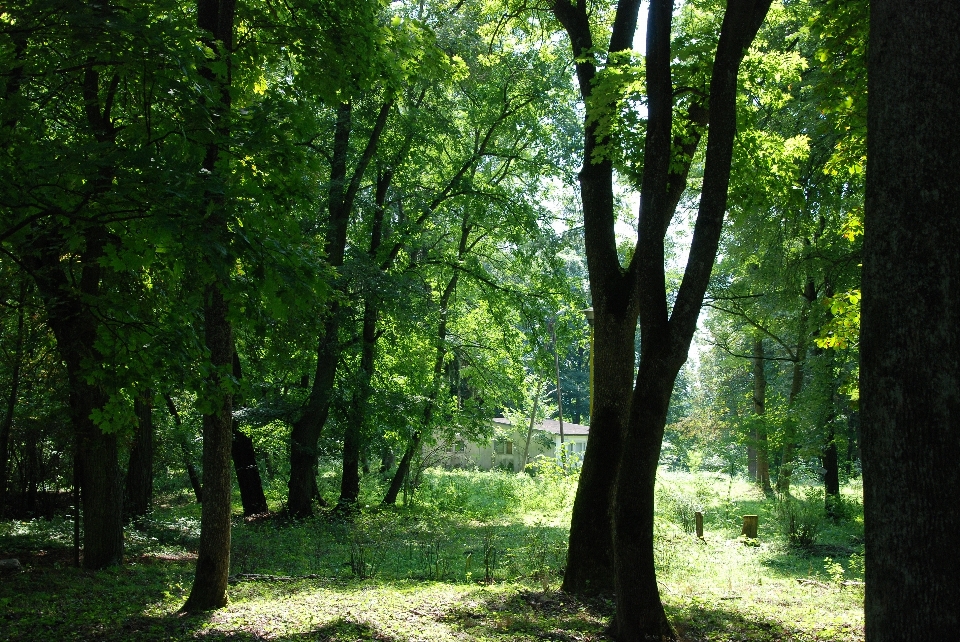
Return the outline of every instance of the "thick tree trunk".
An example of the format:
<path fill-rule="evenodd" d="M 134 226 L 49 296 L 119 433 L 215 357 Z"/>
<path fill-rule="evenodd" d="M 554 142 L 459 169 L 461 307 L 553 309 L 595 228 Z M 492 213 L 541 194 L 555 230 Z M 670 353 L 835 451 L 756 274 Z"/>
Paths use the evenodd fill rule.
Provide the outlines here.
<path fill-rule="evenodd" d="M 194 582 L 189 597 L 182 610 L 189 613 L 225 607 L 230 554 L 232 488 L 230 470 L 232 435 L 232 396 L 225 390 L 224 379 L 232 371 L 234 351 L 233 334 L 225 291 L 229 285 L 221 275 L 230 274 L 229 265 L 217 264 L 218 259 L 212 250 L 205 261 L 206 277 L 212 279 L 204 289 L 204 341 L 210 356 L 211 369 L 204 392 L 211 411 L 203 416 L 203 479 L 200 541 Z M 218 139 L 208 145 L 203 165 L 211 185 L 204 197 L 202 231 L 211 247 L 230 247 L 225 185 L 229 184 L 229 171 L 220 165 L 229 140 L 230 85 L 235 11 L 235 0 L 197 0 L 198 27 L 206 32 L 204 42 L 216 55 L 200 73 L 217 88 L 218 93 L 211 106 L 211 125 Z M 219 76 L 213 68 L 217 64 L 225 66 L 227 73 Z"/>
<path fill-rule="evenodd" d="M 960 198 L 960 124 L 954 111 L 960 100 L 960 3 L 923 0 L 909 3 L 873 0 L 870 7 L 868 145 L 864 231 L 860 390 L 861 396 L 866 562 L 865 613 L 866 639 L 870 642 L 956 639 L 960 624 L 960 559 L 955 548 L 960 526 L 960 436 L 960 219 L 957 209 Z"/>
<path fill-rule="evenodd" d="M 765 373 L 765 355 L 762 337 L 754 337 L 753 346 L 753 358 L 754 392 L 753 397 L 754 411 L 758 418 L 756 433 L 756 482 L 766 495 L 772 494 L 769 470 L 769 452 L 767 427 L 764 420 L 765 410 L 765 396 L 767 383 Z"/>
<path fill-rule="evenodd" d="M 629 399 L 634 372 L 634 342 L 636 323 L 635 313 L 627 310 L 601 310 L 604 304 L 594 295 L 595 324 L 594 329 L 594 355 L 595 381 L 604 383 L 595 387 L 588 446 L 585 452 L 572 514 L 567 560 L 562 590 L 576 595 L 591 595 L 614 592 L 613 543 L 609 510 L 616 473 L 616 466 L 621 450 L 621 437 L 629 409 L 624 400 Z"/>
<path fill-rule="evenodd" d="M 145 515 L 149 510 L 153 495 L 154 429 L 152 415 L 153 391 L 146 389 L 139 393 L 135 401 L 135 413 L 138 419 L 134 439 L 129 458 L 124 491 L 124 520 L 128 522 Z"/>

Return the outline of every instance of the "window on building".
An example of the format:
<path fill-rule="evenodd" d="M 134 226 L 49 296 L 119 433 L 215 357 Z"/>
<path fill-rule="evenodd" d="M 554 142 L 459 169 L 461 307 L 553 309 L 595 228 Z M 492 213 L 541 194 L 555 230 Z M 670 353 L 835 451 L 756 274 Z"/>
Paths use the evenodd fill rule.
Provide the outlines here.
<path fill-rule="evenodd" d="M 506 441 L 505 444 L 505 453 L 508 454 L 513 454 L 513 442 L 511 441 Z"/>
<path fill-rule="evenodd" d="M 496 454 L 504 454 L 505 447 L 504 442 L 498 440 L 494 442 L 494 450 Z"/>
<path fill-rule="evenodd" d="M 465 444 L 463 441 L 459 441 L 454 444 L 454 452 L 464 452 L 465 450 Z"/>

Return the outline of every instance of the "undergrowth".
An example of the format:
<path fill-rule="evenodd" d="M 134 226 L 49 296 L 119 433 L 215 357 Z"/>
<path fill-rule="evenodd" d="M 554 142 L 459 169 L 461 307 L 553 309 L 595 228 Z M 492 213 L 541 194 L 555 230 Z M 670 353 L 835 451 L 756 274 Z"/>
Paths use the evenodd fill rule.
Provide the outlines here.
<path fill-rule="evenodd" d="M 535 476 L 481 472 L 428 470 L 409 504 L 384 509 L 375 500 L 383 482 L 372 475 L 365 479 L 360 511 L 349 518 L 330 510 L 306 520 L 242 519 L 237 501 L 231 556 L 231 605 L 206 617 L 177 615 L 190 588 L 199 533 L 199 507 L 185 491 L 170 491 L 160 497 L 154 512 L 126 531 L 127 564 L 122 568 L 92 573 L 72 569 L 71 523 L 65 519 L 0 523 L 0 557 L 19 557 L 26 572 L 0 578 L 0 640 L 186 640 L 198 638 L 246 640 L 520 640 L 553 639 L 602 640 L 613 606 L 609 600 L 580 601 L 558 592 L 566 559 L 566 539 L 576 479 L 546 467 Z M 842 500 L 844 514 L 834 520 L 823 518 L 816 540 L 798 549 L 782 526 L 782 503 L 766 498 L 748 483 L 717 474 L 663 472 L 658 478 L 654 555 L 663 599 L 669 616 L 683 640 L 862 640 L 862 509 L 859 486 L 847 485 Z M 759 538 L 748 547 L 738 536 L 746 513 L 760 517 Z M 695 511 L 703 513 L 705 538 L 696 538 L 691 524 Z M 815 492 L 800 487 L 797 501 L 817 503 Z M 273 508 L 280 509 L 278 490 L 268 488 Z"/>

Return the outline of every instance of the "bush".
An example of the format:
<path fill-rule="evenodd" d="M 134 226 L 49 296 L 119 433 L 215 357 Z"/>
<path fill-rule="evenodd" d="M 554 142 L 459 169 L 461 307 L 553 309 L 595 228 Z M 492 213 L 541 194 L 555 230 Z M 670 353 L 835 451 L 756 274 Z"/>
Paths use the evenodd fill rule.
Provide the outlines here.
<path fill-rule="evenodd" d="M 777 499 L 775 507 L 775 518 L 787 539 L 790 546 L 808 550 L 814 546 L 823 528 L 825 517 L 823 490 L 809 489 L 800 497 L 783 496 Z"/>

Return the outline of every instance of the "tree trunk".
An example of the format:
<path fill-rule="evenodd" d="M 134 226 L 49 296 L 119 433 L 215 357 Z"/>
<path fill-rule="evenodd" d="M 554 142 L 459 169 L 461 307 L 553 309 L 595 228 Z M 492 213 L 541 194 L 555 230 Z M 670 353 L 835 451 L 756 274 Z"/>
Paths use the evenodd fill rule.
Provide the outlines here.
<path fill-rule="evenodd" d="M 538 379 L 536 390 L 534 396 L 532 410 L 524 447 L 523 456 L 520 469 L 522 472 L 526 468 L 529 458 L 529 448 L 535 423 L 538 408 L 539 400 L 542 391 L 543 381 Z"/>
<path fill-rule="evenodd" d="M 135 400 L 135 413 L 138 420 L 128 465 L 124 493 L 124 521 L 129 522 L 148 513 L 153 494 L 154 429 L 152 415 L 153 391 L 146 389 L 140 392 Z"/>
<path fill-rule="evenodd" d="M 415 431 L 412 436 L 398 466 L 389 486 L 382 503 L 386 505 L 393 505 L 395 504 L 400 491 L 409 472 L 410 466 L 412 459 L 420 445 L 422 434 L 420 431 Z"/>
<path fill-rule="evenodd" d="M 808 279 L 805 289 L 804 297 L 805 301 L 801 309 L 796 347 L 794 357 L 791 384 L 788 399 L 788 409 L 792 409 L 802 389 L 808 343 L 808 323 L 810 307 L 816 296 L 813 281 Z M 777 481 L 777 491 L 784 495 L 789 495 L 792 476 L 796 455 L 798 435 L 796 421 L 792 414 L 786 421 L 784 426 L 783 447 L 781 461 Z"/>
<path fill-rule="evenodd" d="M 233 418 L 231 426 L 232 437 L 231 454 L 241 496 L 244 516 L 261 515 L 269 512 L 264 492 L 254 447 L 251 438 L 242 432 L 238 421 Z M 242 378 L 242 372 L 239 357 L 234 346 L 233 361 L 233 376 L 239 382 Z M 238 405 L 242 402 L 235 396 L 234 403 Z"/>
<path fill-rule="evenodd" d="M 955 639 L 960 623 L 960 557 L 955 553 L 960 513 L 956 508 L 960 490 L 960 393 L 960 218 L 957 213 L 960 191 L 956 168 L 960 165 L 960 126 L 953 108 L 960 100 L 960 3 L 924 0 L 908 3 L 874 0 L 870 6 L 868 143 L 863 258 L 863 283 L 861 345 L 861 394 L 866 578 L 865 607 L 866 639 L 871 642 Z"/>
<path fill-rule="evenodd" d="M 287 511 L 293 517 L 306 517 L 312 514 L 311 500 L 314 495 L 318 442 L 327 418 L 341 350 L 339 338 L 340 305 L 335 296 L 327 306 L 325 319 L 317 350 L 317 364 L 313 387 L 299 420 L 295 422 L 291 434 L 291 470 L 288 490 Z M 387 100 L 381 107 L 375 124 L 361 156 L 348 180 L 347 167 L 352 126 L 352 106 L 348 101 L 339 106 L 334 135 L 329 194 L 327 236 L 324 247 L 327 263 L 336 269 L 344 263 L 348 224 L 360 183 L 376 150 L 393 103 Z M 342 290 L 343 284 L 337 283 L 335 289 Z"/>
<path fill-rule="evenodd" d="M 567 560 L 562 589 L 568 593 L 586 596 L 613 592 L 613 545 L 609 510 L 616 473 L 616 465 L 621 449 L 621 431 L 626 422 L 627 405 L 622 401 L 629 398 L 634 369 L 634 342 L 636 322 L 635 314 L 626 310 L 617 315 L 611 310 L 600 311 L 603 304 L 595 294 L 594 357 L 595 381 L 604 385 L 595 385 L 589 438 L 582 465 L 572 513 Z"/>
<path fill-rule="evenodd" d="M 767 426 L 764 420 L 765 410 L 765 393 L 767 384 L 765 374 L 765 357 L 762 337 L 756 336 L 753 341 L 753 356 L 754 392 L 753 397 L 754 411 L 758 419 L 757 427 L 755 432 L 756 438 L 756 482 L 767 496 L 772 494 L 769 471 L 769 454 Z"/>
<path fill-rule="evenodd" d="M 357 385 L 353 397 L 345 431 L 340 500 L 340 504 L 354 504 L 358 499 L 360 477 L 358 468 L 363 441 L 363 426 L 366 419 L 368 402 L 372 392 L 372 379 L 374 373 L 379 312 L 375 291 L 372 287 L 364 296 L 364 308 L 361 337 L 362 341 L 361 360 Z M 385 206 L 388 190 L 393 178 L 393 171 L 389 169 L 378 173 L 374 198 L 374 214 L 368 256 L 375 264 L 381 246 L 384 234 Z M 385 270 L 393 262 L 389 260 L 380 269 Z M 368 472 L 369 465 L 364 461 L 364 472 Z M 401 157 L 406 156 L 403 150 Z"/>
<path fill-rule="evenodd" d="M 200 477 L 194 463 L 187 443 L 182 434 L 182 420 L 169 393 L 165 393 L 164 398 L 169 412 L 174 421 L 177 431 L 177 439 L 181 453 L 183 463 L 187 471 L 196 499 L 197 503 L 202 503 L 202 490 Z"/>
<path fill-rule="evenodd" d="M 13 359 L 10 390 L 7 400 L 6 412 L 0 427 L 0 517 L 4 516 L 7 500 L 9 453 L 9 444 L 19 392 L 20 377 L 23 360 L 25 325 L 24 305 L 26 301 L 28 282 L 25 277 L 21 277 L 18 305 L 17 330 Z"/>
<path fill-rule="evenodd" d="M 227 265 L 218 264 L 219 257 L 211 250 L 205 258 L 205 273 L 209 281 L 204 288 L 204 340 L 210 355 L 211 371 L 206 380 L 204 394 L 211 411 L 203 416 L 203 479 L 200 541 L 194 582 L 188 600 L 181 609 L 187 613 L 221 608 L 226 605 L 230 555 L 232 488 L 230 473 L 232 434 L 232 398 L 223 382 L 233 366 L 234 346 L 229 307 L 225 294 L 229 284 L 225 280 L 230 272 L 230 259 L 226 258 Z M 226 152 L 230 134 L 228 117 L 231 106 L 230 88 L 235 10 L 235 0 L 197 0 L 198 27 L 205 32 L 204 45 L 214 52 L 214 57 L 199 71 L 217 90 L 210 106 L 211 127 L 217 138 L 208 145 L 203 164 L 210 185 L 205 193 L 200 213 L 203 217 L 202 232 L 211 248 L 229 248 L 229 229 L 225 186 L 229 184 L 229 170 L 221 166 L 221 156 Z M 216 65 L 226 67 L 226 74 L 217 74 Z"/>
<path fill-rule="evenodd" d="M 317 447 L 323 427 L 327 419 L 340 350 L 338 338 L 340 307 L 335 301 L 330 307 L 330 316 L 326 319 L 317 350 L 317 366 L 312 389 L 305 408 L 300 418 L 294 424 L 291 433 L 291 467 L 288 489 L 287 512 L 292 517 L 307 517 L 312 515 L 312 502 L 316 481 L 315 477 L 318 460 Z"/>

